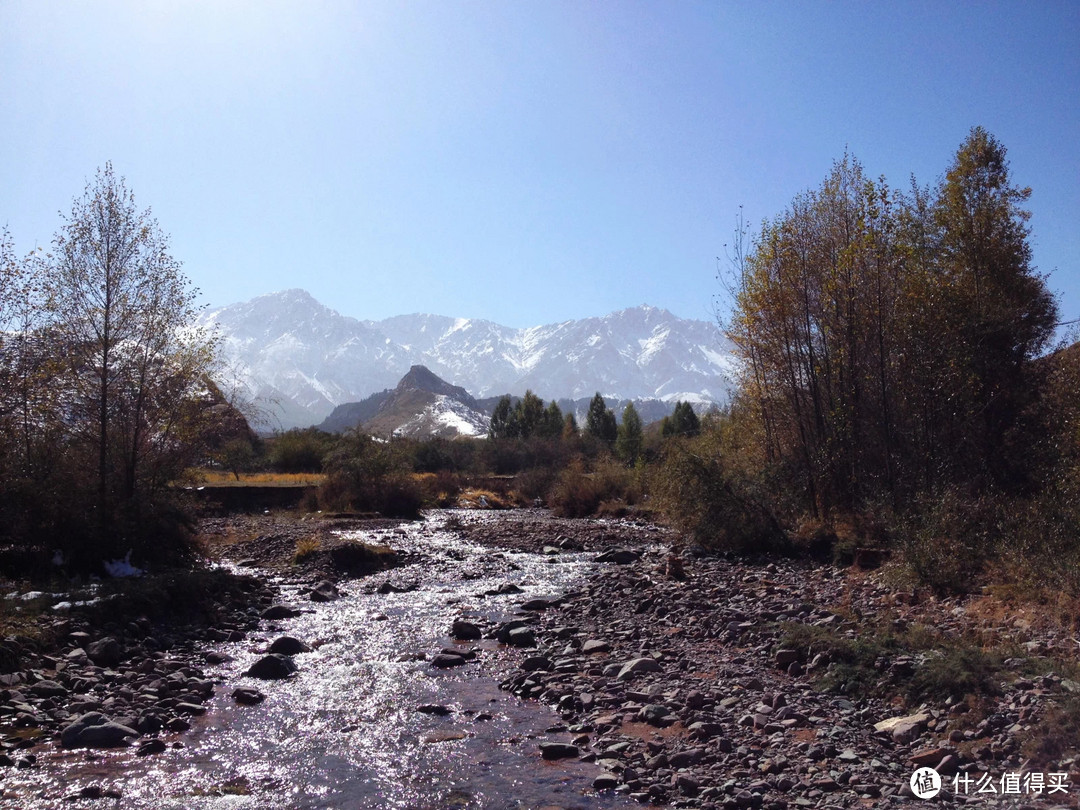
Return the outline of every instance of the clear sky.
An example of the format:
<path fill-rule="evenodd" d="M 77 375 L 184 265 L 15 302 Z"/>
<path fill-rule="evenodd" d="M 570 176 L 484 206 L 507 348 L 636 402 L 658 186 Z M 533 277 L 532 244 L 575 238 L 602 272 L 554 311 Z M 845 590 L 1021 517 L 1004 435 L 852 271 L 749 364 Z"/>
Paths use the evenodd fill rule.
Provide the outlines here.
<path fill-rule="evenodd" d="M 48 241 L 96 168 L 109 160 L 172 238 L 173 251 L 210 306 L 300 286 L 344 314 L 373 319 L 414 312 L 485 318 L 516 327 L 547 323 L 648 303 L 687 317 L 709 319 L 717 286 L 713 276 L 741 204 L 751 224 L 780 213 L 797 193 L 819 184 L 847 147 L 871 176 L 884 175 L 893 186 L 936 182 L 972 126 L 983 125 L 1008 148 L 1015 182 L 1030 186 L 1035 263 L 1061 297 L 1063 319 L 1080 316 L 1080 2 L 636 2 L 530 0 L 350 2 L 245 0 L 72 2 L 0 0 L 0 226 L 6 223 L 20 253 Z"/>

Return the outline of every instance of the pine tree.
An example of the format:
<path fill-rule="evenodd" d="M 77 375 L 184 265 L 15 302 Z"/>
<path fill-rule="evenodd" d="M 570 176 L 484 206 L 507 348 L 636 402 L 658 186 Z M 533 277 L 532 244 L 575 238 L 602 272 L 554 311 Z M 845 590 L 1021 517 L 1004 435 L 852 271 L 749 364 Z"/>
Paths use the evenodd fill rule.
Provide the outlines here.
<path fill-rule="evenodd" d="M 641 455 L 644 443 L 642 422 L 632 402 L 629 402 L 624 409 L 621 423 L 618 427 L 615 449 L 620 458 L 629 464 L 634 464 Z"/>
<path fill-rule="evenodd" d="M 608 445 L 612 445 L 617 437 L 617 423 L 613 412 L 607 407 L 602 395 L 598 391 L 591 401 L 587 414 L 586 429 L 587 434 Z"/>

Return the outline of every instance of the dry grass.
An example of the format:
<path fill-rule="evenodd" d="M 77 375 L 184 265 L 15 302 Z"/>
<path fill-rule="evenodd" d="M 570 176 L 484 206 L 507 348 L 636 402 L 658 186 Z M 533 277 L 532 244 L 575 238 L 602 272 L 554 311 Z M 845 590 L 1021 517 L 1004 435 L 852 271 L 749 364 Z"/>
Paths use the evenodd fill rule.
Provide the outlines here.
<path fill-rule="evenodd" d="M 507 496 L 498 494 L 486 489 L 470 489 L 462 490 L 457 502 L 458 508 L 472 508 L 507 509 L 514 505 L 512 499 Z"/>
<path fill-rule="evenodd" d="M 296 550 L 293 558 L 295 563 L 299 563 L 319 550 L 320 546 L 320 542 L 318 538 L 309 537 L 300 539 L 296 543 Z"/>
<path fill-rule="evenodd" d="M 320 486 L 326 479 L 326 475 L 314 473 L 241 473 L 238 480 L 231 472 L 218 470 L 198 469 L 190 472 L 195 485 L 213 487 L 245 487 L 249 486 L 272 487 L 301 487 Z"/>

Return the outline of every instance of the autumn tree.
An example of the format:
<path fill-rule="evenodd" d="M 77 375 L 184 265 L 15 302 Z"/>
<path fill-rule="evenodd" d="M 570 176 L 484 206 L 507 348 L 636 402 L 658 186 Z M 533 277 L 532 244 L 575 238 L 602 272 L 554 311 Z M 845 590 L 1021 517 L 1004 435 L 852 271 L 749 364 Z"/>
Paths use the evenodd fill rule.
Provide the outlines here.
<path fill-rule="evenodd" d="M 975 127 L 959 149 L 940 188 L 932 213 L 937 233 L 940 316 L 935 323 L 936 337 L 948 347 L 951 374 L 946 379 L 947 389 L 941 392 L 953 411 L 950 464 L 966 477 L 986 475 L 997 484 L 1009 484 L 1023 478 L 1024 457 L 1028 455 L 1030 436 L 1023 419 L 1039 393 L 1032 361 L 1048 348 L 1057 319 L 1057 306 L 1042 277 L 1031 265 L 1029 214 L 1024 208 L 1032 189 L 1012 184 L 1005 147 L 981 127 Z"/>
<path fill-rule="evenodd" d="M 960 482 L 976 488 L 1020 482 L 1030 428 L 1024 420 L 1037 389 L 1032 360 L 1047 346 L 1057 313 L 1043 278 L 1031 269 L 1026 213 L 1021 206 L 1030 192 L 1011 185 L 1002 147 L 982 129 L 975 129 L 959 150 L 944 181 L 934 193 L 915 187 L 907 198 L 866 177 L 857 161 L 845 155 L 819 188 L 799 195 L 782 215 L 765 224 L 734 275 L 735 310 L 726 330 L 743 361 L 742 392 L 761 419 L 767 458 L 784 468 L 802 488 L 806 504 L 819 515 L 854 509 L 870 500 L 886 498 L 895 505 L 918 490 Z"/>
<path fill-rule="evenodd" d="M 188 452 L 197 444 L 201 411 L 198 401 L 213 359 L 213 342 L 195 326 L 195 291 L 169 250 L 168 240 L 148 210 L 140 211 L 125 183 L 107 163 L 73 206 L 56 237 L 46 271 L 51 325 L 63 345 L 67 371 L 65 384 L 70 396 L 71 423 L 77 443 L 91 449 L 96 470 L 97 508 L 102 528 L 108 527 L 115 507 L 127 507 L 170 481 L 189 459 Z"/>

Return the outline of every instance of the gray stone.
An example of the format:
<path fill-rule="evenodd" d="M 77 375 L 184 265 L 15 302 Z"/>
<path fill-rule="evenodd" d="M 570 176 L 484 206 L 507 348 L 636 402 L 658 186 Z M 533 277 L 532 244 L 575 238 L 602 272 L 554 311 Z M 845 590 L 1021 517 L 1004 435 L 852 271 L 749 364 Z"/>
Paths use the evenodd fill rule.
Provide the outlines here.
<path fill-rule="evenodd" d="M 619 670 L 617 677 L 620 681 L 633 674 L 661 672 L 661 667 L 655 659 L 643 657 L 626 662 Z"/>
<path fill-rule="evenodd" d="M 89 644 L 85 649 L 88 657 L 94 664 L 102 667 L 111 668 L 120 663 L 122 652 L 120 643 L 115 638 L 107 637 Z"/>
<path fill-rule="evenodd" d="M 83 715 L 62 730 L 61 735 L 61 745 L 66 748 L 91 747 L 114 747 L 127 745 L 127 737 L 138 737 L 138 732 L 131 728 L 111 721 L 101 712 L 90 712 Z"/>

